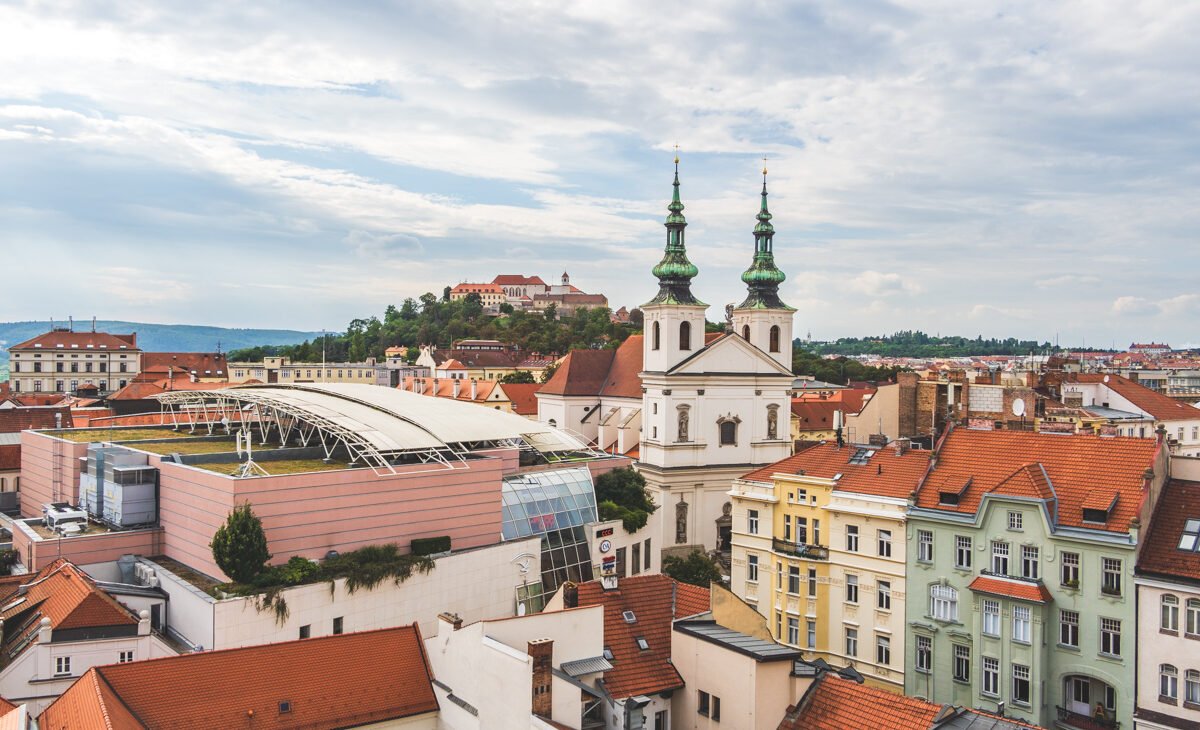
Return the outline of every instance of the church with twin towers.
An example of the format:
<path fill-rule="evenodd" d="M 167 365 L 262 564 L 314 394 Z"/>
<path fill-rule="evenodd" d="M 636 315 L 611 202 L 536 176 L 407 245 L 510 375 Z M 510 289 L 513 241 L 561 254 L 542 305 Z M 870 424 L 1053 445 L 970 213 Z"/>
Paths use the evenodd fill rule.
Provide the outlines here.
<path fill-rule="evenodd" d="M 705 333 L 707 306 L 690 289 L 700 270 L 687 256 L 685 216 L 676 157 L 672 196 L 665 223 L 667 235 L 663 256 L 651 272 L 657 281 L 657 293 L 641 307 L 644 316 L 643 335 L 631 336 L 616 350 L 572 351 L 538 395 L 540 420 L 577 433 L 602 450 L 631 457 L 660 507 L 651 524 L 662 525 L 659 546 L 728 551 L 732 524 L 729 492 L 733 480 L 759 466 L 769 465 L 789 455 L 792 340 L 794 309 L 781 301 L 778 290 L 786 275 L 775 265 L 765 169 L 750 265 L 740 277 L 746 286 L 746 297 L 731 310 L 731 332 Z"/>

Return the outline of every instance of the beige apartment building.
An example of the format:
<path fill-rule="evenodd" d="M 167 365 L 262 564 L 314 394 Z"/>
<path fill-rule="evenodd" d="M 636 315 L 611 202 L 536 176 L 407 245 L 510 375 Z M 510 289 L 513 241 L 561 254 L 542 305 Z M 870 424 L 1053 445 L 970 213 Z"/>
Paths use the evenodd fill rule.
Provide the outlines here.
<path fill-rule="evenodd" d="M 42 393 L 75 393 L 82 385 L 94 386 L 102 396 L 125 387 L 141 372 L 143 352 L 137 345 L 136 333 L 117 335 L 95 331 L 75 332 L 65 328 L 56 328 L 51 331 L 10 347 L 10 381 L 13 394 Z"/>
<path fill-rule="evenodd" d="M 293 363 L 288 357 L 267 357 L 261 362 L 229 362 L 228 369 L 230 382 L 238 383 L 254 380 L 264 383 L 297 383 L 306 382 L 375 384 L 377 365 L 374 358 L 368 358 L 365 362 Z"/>

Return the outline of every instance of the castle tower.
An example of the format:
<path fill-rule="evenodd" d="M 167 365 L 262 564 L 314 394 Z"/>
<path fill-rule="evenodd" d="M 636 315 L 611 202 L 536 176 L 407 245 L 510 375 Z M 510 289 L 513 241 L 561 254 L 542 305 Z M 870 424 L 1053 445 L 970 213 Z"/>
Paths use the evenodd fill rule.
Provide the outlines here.
<path fill-rule="evenodd" d="M 772 217 L 768 209 L 766 179 L 767 171 L 764 166 L 760 210 L 756 217 L 758 222 L 753 229 L 755 248 L 751 266 L 740 276 L 748 290 L 747 297 L 732 312 L 733 331 L 783 366 L 790 369 L 792 365 L 792 325 L 794 309 L 780 301 L 778 287 L 787 277 L 776 265 L 773 256 L 774 228 L 770 222 Z"/>

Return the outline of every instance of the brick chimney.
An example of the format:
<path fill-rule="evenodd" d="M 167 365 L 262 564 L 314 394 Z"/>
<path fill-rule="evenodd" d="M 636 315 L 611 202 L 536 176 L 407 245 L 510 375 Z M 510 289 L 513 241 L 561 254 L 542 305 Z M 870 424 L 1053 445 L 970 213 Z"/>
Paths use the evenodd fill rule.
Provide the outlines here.
<path fill-rule="evenodd" d="M 552 719 L 552 697 L 553 639 L 539 639 L 528 642 L 527 651 L 532 660 L 532 713 L 547 719 Z"/>
<path fill-rule="evenodd" d="M 462 618 L 457 614 L 449 611 L 438 614 L 438 620 L 450 625 L 454 631 L 461 629 L 463 622 Z"/>

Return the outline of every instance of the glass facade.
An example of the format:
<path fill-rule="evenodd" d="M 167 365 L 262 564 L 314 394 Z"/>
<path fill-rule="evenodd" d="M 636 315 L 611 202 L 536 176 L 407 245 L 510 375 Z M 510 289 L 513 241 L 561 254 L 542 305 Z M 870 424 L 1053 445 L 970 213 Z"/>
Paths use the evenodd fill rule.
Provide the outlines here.
<path fill-rule="evenodd" d="M 535 536 L 541 537 L 541 588 L 543 595 L 549 596 L 565 581 L 584 582 L 594 579 L 586 523 L 597 522 L 597 508 L 591 475 L 586 466 L 521 474 L 504 478 L 502 489 L 502 536 L 506 540 Z M 534 600 L 529 608 L 540 609 L 539 601 Z"/>

